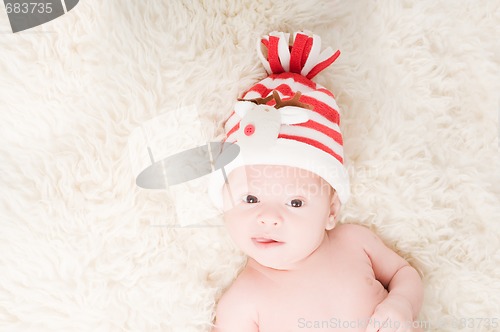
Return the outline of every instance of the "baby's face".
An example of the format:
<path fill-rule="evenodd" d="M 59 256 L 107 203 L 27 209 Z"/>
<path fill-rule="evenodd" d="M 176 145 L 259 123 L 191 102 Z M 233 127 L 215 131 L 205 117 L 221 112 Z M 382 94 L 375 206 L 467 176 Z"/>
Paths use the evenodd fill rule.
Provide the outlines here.
<path fill-rule="evenodd" d="M 325 235 L 325 230 L 334 228 L 334 221 L 329 216 L 334 215 L 340 204 L 333 193 L 333 189 L 321 178 L 313 173 L 301 169 L 285 166 L 253 165 L 238 168 L 229 174 L 228 183 L 224 187 L 224 205 L 226 226 L 233 240 L 244 252 L 262 265 L 278 269 L 290 269 L 314 251 L 321 243 Z"/>

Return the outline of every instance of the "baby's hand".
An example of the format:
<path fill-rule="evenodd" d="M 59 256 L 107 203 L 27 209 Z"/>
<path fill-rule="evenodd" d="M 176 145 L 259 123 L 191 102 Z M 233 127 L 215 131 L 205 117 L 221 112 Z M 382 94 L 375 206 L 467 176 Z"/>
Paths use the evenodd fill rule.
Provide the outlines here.
<path fill-rule="evenodd" d="M 412 332 L 412 310 L 411 305 L 407 299 L 399 295 L 393 295 L 389 294 L 387 298 L 376 307 L 374 312 L 370 319 L 366 332 Z"/>

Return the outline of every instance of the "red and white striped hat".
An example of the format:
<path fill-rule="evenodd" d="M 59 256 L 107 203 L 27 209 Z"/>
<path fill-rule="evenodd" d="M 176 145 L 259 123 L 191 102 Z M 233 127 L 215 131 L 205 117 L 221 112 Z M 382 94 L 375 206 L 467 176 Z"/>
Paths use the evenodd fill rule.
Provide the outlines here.
<path fill-rule="evenodd" d="M 247 90 L 235 105 L 234 110 L 224 124 L 225 142 L 238 144 L 240 150 L 238 156 L 224 168 L 224 172 L 216 172 L 212 178 L 209 193 L 217 207 L 222 207 L 221 190 L 226 176 L 237 167 L 245 165 L 285 165 L 308 170 L 322 177 L 337 191 L 340 201 L 345 204 L 349 195 L 349 178 L 343 163 L 343 141 L 340 129 L 339 108 L 332 93 L 328 89 L 310 80 L 337 59 L 341 52 L 335 52 L 330 48 L 321 51 L 321 40 L 319 36 L 302 32 L 294 33 L 292 46 L 289 42 L 290 34 L 279 32 L 272 32 L 258 42 L 258 54 L 269 76 Z M 220 156 L 225 155 L 223 150 Z"/>

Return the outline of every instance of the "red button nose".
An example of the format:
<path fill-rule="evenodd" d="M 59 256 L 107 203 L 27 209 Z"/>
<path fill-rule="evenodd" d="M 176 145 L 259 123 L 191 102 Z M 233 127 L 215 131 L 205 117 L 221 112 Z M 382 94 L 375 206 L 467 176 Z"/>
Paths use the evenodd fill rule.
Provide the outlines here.
<path fill-rule="evenodd" d="M 245 135 L 250 136 L 255 132 L 255 126 L 252 124 L 248 124 L 244 129 L 244 131 Z"/>

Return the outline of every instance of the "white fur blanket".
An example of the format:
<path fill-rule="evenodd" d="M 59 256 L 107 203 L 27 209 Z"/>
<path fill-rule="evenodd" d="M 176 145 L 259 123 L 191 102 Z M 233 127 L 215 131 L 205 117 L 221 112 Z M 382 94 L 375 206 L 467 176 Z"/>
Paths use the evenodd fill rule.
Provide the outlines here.
<path fill-rule="evenodd" d="M 342 222 L 366 224 L 421 272 L 425 285 L 425 300 L 420 319 L 428 331 L 455 331 L 465 322 L 467 331 L 500 331 L 500 160 L 499 135 L 500 3 L 496 0 L 441 1 L 377 0 L 294 0 L 154 1 L 82 0 L 71 12 L 47 24 L 16 34 L 11 33 L 6 13 L 0 9 L 0 331 L 209 331 L 217 299 L 245 261 L 221 227 L 172 227 L 180 198 L 168 191 L 140 189 L 135 184 L 135 173 L 127 148 L 133 130 L 154 117 L 184 107 L 196 108 L 205 136 L 215 137 L 221 133 L 221 124 L 239 94 L 265 75 L 255 52 L 255 39 L 274 30 L 290 31 L 309 30 L 321 36 L 323 44 L 342 51 L 341 57 L 315 80 L 333 90 L 341 109 L 346 159 L 352 184 L 352 198 L 342 209 Z M 184 137 L 192 129 L 179 114 L 166 132 Z M 193 199 L 188 205 L 195 218 L 206 218 L 206 208 Z M 186 149 L 194 143 L 181 139 L 178 146 Z M 221 223 L 221 216 L 213 216 L 209 224 Z"/>

